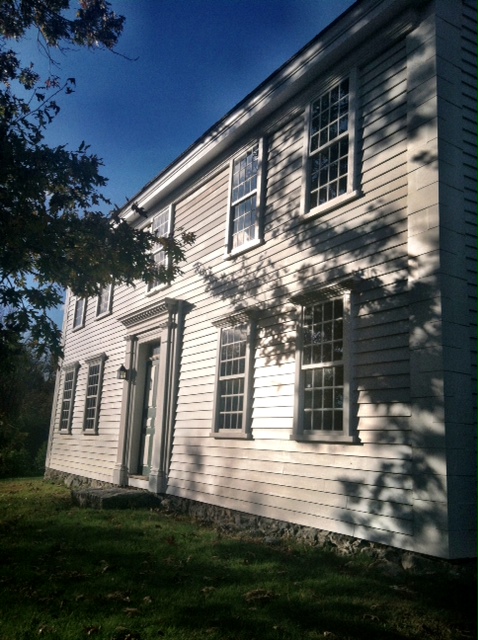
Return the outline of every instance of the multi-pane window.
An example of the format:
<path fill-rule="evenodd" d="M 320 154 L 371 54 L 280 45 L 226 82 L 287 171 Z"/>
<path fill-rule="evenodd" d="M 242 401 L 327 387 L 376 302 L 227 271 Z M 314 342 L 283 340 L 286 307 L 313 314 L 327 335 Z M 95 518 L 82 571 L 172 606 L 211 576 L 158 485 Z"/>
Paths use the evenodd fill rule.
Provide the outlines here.
<path fill-rule="evenodd" d="M 77 374 L 79 366 L 77 362 L 75 364 L 65 368 L 64 374 L 63 391 L 60 420 L 60 430 L 69 433 L 71 428 L 76 385 Z"/>
<path fill-rule="evenodd" d="M 342 297 L 304 307 L 302 327 L 303 337 L 302 358 L 304 404 L 303 431 L 343 431 L 344 391 L 344 306 Z"/>
<path fill-rule="evenodd" d="M 294 301 L 301 304 L 301 311 L 296 356 L 296 402 L 294 416 L 294 437 L 301 440 L 333 441 L 355 443 L 356 439 L 351 409 L 351 364 L 350 359 L 351 327 L 350 312 L 351 296 L 350 290 L 343 284 L 321 292 L 296 295 Z"/>
<path fill-rule="evenodd" d="M 252 374 L 251 355 L 251 344 L 253 340 L 253 326 L 248 322 L 223 327 L 220 332 L 216 394 L 216 417 L 214 431 L 214 435 L 228 437 L 248 437 L 250 417 L 250 403 L 249 394 L 251 386 L 250 379 Z"/>
<path fill-rule="evenodd" d="M 101 394 L 101 389 L 105 356 L 103 355 L 88 362 L 87 384 L 86 391 L 85 411 L 84 420 L 84 431 L 96 433 L 98 424 L 99 413 Z"/>
<path fill-rule="evenodd" d="M 218 429 L 242 429 L 243 423 L 246 360 L 247 328 L 246 324 L 222 329 L 221 334 L 220 356 Z"/>
<path fill-rule="evenodd" d="M 228 251 L 232 252 L 259 240 L 260 191 L 261 147 L 258 143 L 244 154 L 234 160 L 232 164 L 231 201 L 228 246 Z"/>
<path fill-rule="evenodd" d="M 171 208 L 167 207 L 160 212 L 153 218 L 152 223 L 151 231 L 157 238 L 167 238 L 171 232 Z M 153 252 L 154 261 L 159 272 L 168 268 L 168 256 L 161 243 L 158 242 Z M 154 282 L 150 284 L 149 288 L 151 289 L 164 283 L 164 279 L 157 278 Z"/>
<path fill-rule="evenodd" d="M 105 315 L 110 312 L 111 307 L 112 291 L 112 283 L 102 288 L 98 296 L 97 309 L 97 316 Z"/>
<path fill-rule="evenodd" d="M 308 209 L 312 210 L 348 192 L 351 188 L 351 139 L 352 133 L 350 104 L 351 100 L 350 81 L 348 77 L 324 93 L 311 105 L 309 141 Z"/>
<path fill-rule="evenodd" d="M 75 301 L 73 323 L 73 329 L 83 327 L 84 323 L 85 314 L 86 308 L 86 298 L 76 298 Z"/>

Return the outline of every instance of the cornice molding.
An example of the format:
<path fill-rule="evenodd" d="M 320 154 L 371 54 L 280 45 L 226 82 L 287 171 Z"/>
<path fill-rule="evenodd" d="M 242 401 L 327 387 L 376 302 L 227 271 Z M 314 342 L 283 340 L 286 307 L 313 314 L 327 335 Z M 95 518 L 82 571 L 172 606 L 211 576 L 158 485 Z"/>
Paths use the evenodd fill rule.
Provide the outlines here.
<path fill-rule="evenodd" d="M 354 291 L 358 286 L 361 280 L 358 276 L 354 275 L 338 280 L 329 284 L 319 283 L 312 285 L 293 295 L 288 300 L 295 305 L 304 305 L 336 297 Z"/>
<path fill-rule="evenodd" d="M 246 307 L 232 310 L 216 319 L 212 321 L 213 326 L 220 328 L 229 327 L 258 320 L 260 316 L 261 311 L 259 307 L 254 305 L 255 306 Z"/>
<path fill-rule="evenodd" d="M 119 321 L 127 328 L 140 324 L 146 321 L 163 315 L 167 313 L 173 313 L 177 311 L 180 301 L 172 298 L 167 298 L 162 301 L 141 309 L 133 311 L 119 318 Z"/>

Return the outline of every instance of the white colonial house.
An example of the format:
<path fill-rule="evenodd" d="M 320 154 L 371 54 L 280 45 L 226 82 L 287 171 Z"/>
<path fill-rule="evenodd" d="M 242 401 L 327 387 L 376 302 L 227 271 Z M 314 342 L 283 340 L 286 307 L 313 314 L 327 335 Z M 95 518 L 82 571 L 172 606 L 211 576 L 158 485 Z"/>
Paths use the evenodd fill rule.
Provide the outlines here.
<path fill-rule="evenodd" d="M 143 217 L 130 202 L 120 213 L 130 224 L 163 235 L 182 229 L 197 234 L 181 276 L 169 285 L 107 288 L 98 299 L 67 298 L 64 323 L 64 359 L 59 373 L 47 459 L 47 475 L 140 488 L 246 514 L 253 514 L 446 558 L 470 557 L 476 552 L 476 326 L 474 310 L 476 301 L 476 3 L 472 0 L 360 0 L 221 119 L 133 199 L 147 214 Z M 158 248 L 157 262 L 166 259 Z"/>

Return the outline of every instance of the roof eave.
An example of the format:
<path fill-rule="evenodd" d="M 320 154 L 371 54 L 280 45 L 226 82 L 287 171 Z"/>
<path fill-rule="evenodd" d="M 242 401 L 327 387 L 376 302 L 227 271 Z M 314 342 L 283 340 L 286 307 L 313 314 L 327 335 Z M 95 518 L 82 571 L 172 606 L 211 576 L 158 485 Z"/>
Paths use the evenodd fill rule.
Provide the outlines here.
<path fill-rule="evenodd" d="M 215 157 L 257 125 L 259 121 L 264 119 L 283 105 L 324 71 L 386 25 L 390 25 L 393 18 L 407 9 L 416 14 L 415 9 L 429 0 L 359 0 L 342 15 L 268 78 L 211 128 L 153 180 L 144 187 L 119 213 L 131 223 L 138 216 L 132 209 L 132 202 L 148 211 L 166 197 L 182 182 L 207 165 Z M 410 24 L 411 19 L 409 15 L 406 22 Z"/>

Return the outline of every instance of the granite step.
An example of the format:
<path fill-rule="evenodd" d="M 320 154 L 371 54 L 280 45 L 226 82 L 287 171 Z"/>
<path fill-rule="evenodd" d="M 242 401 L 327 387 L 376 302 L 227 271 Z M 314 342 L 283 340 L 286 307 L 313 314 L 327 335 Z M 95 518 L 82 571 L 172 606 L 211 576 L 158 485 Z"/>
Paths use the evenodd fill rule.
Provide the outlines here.
<path fill-rule="evenodd" d="M 114 488 L 80 489 L 71 490 L 71 495 L 73 503 L 78 506 L 83 508 L 104 509 L 129 509 L 152 508 L 160 508 L 161 504 L 161 497 L 145 490 L 133 488 L 129 488 L 113 487 Z"/>

